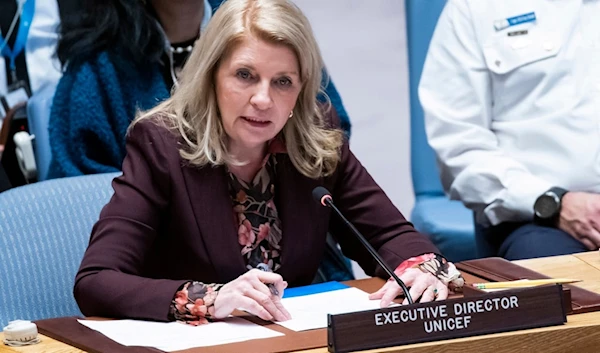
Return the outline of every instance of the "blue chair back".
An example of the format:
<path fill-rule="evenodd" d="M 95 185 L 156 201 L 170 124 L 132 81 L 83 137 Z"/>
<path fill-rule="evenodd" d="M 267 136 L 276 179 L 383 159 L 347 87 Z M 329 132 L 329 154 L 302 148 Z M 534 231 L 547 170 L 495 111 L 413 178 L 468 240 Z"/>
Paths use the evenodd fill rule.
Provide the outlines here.
<path fill-rule="evenodd" d="M 49 180 L 8 190 L 0 194 L 0 327 L 15 319 L 34 320 L 55 317 L 81 315 L 72 293 L 75 276 L 88 243 L 90 234 L 103 206 L 107 203 L 112 193 L 111 180 L 120 173 L 110 173 Z"/>
<path fill-rule="evenodd" d="M 415 200 L 415 204 L 411 216 L 411 220 L 417 230 L 428 235 L 433 242 L 448 259 L 455 262 L 475 258 L 477 254 L 475 245 L 473 217 L 471 212 L 463 206 L 461 202 L 449 200 L 445 194 L 441 184 L 435 154 L 428 143 L 424 125 L 424 113 L 418 97 L 418 88 L 429 45 L 439 17 L 447 0 L 405 0 L 407 30 L 408 56 L 409 70 L 409 83 L 411 118 L 411 171 Z"/>
<path fill-rule="evenodd" d="M 414 192 L 416 197 L 424 195 L 444 195 L 444 191 L 439 178 L 439 171 L 437 167 L 435 154 L 428 144 L 424 126 L 424 114 L 418 96 L 418 89 L 423 67 L 428 50 L 430 41 L 436 26 L 439 17 L 447 0 L 406 0 L 407 41 L 408 45 L 409 81 L 411 124 L 411 172 Z"/>
<path fill-rule="evenodd" d="M 35 135 L 35 139 L 33 141 L 35 157 L 38 173 L 38 181 L 42 181 L 47 179 L 51 158 L 51 153 L 48 130 L 50 113 L 53 99 L 56 89 L 57 83 L 48 83 L 37 91 L 28 101 L 27 108 L 28 123 L 30 134 Z"/>

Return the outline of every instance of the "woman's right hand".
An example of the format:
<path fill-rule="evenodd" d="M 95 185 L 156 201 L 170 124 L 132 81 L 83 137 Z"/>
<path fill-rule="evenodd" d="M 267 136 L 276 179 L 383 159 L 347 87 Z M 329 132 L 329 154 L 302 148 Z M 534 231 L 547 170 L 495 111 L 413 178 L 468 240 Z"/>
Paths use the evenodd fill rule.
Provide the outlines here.
<path fill-rule="evenodd" d="M 285 321 L 291 319 L 291 315 L 283 306 L 281 302 L 281 297 L 287 284 L 279 274 L 253 269 L 240 276 L 236 279 L 226 284 L 220 289 L 214 304 L 214 318 L 224 318 L 231 314 L 235 309 L 242 308 L 248 311 L 264 320 L 273 321 Z M 273 295 L 265 283 L 270 283 L 274 284 L 280 296 Z"/>

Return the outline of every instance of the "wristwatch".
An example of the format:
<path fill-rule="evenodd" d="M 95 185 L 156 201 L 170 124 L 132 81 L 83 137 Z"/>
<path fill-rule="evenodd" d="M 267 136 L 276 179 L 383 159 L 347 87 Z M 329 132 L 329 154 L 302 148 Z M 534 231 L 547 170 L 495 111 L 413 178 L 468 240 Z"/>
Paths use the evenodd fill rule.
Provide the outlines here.
<path fill-rule="evenodd" d="M 569 191 L 559 187 L 553 187 L 537 198 L 534 204 L 534 223 L 545 226 L 552 227 L 556 226 L 560 214 L 562 197 Z"/>

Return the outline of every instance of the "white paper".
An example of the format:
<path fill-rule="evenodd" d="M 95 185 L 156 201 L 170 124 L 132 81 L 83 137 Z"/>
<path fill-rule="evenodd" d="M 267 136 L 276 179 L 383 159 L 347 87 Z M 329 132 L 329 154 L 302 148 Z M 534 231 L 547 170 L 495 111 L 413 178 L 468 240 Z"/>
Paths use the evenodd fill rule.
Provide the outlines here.
<path fill-rule="evenodd" d="M 210 323 L 205 325 L 193 326 L 177 322 L 162 323 L 156 322 L 133 320 L 114 320 L 104 321 L 78 320 L 81 324 L 101 333 L 120 344 L 126 346 L 136 346 L 153 347 L 163 351 L 169 352 L 198 347 L 217 345 L 263 338 L 283 336 L 280 332 L 274 331 L 240 318 L 231 317 L 223 321 Z"/>
<path fill-rule="evenodd" d="M 337 314 L 362 311 L 376 309 L 380 308 L 380 300 L 369 300 L 368 293 L 356 288 L 347 288 L 326 292 L 282 299 L 282 304 L 292 316 L 291 320 L 276 323 L 289 329 L 295 331 L 302 331 L 327 327 L 327 314 Z"/>

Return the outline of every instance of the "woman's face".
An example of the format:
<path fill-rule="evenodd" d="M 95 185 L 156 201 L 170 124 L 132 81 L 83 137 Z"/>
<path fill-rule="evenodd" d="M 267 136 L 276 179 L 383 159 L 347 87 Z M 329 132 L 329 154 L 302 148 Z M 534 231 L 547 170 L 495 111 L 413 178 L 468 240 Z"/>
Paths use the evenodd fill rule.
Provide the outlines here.
<path fill-rule="evenodd" d="M 229 138 L 229 151 L 243 151 L 247 152 L 263 148 L 266 142 L 272 139 L 281 131 L 288 120 L 290 113 L 295 105 L 302 86 L 300 79 L 299 66 L 297 58 L 293 51 L 287 46 L 271 44 L 256 38 L 250 37 L 234 47 L 228 56 L 224 57 L 216 72 L 216 94 L 223 126 Z"/>

